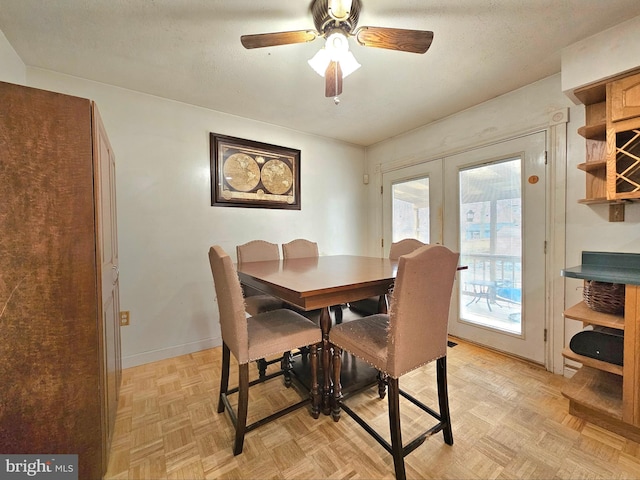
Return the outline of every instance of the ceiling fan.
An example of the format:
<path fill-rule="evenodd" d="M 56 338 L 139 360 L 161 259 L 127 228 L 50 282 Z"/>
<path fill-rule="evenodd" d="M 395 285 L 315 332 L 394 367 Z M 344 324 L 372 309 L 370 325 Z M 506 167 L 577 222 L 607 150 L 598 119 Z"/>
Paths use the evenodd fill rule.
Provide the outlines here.
<path fill-rule="evenodd" d="M 348 46 L 348 37 L 354 37 L 359 45 L 422 54 L 428 50 L 433 40 L 433 32 L 427 31 L 367 26 L 356 28 L 361 8 L 361 0 L 313 0 L 310 7 L 316 30 L 303 30 L 247 35 L 240 36 L 243 47 L 250 49 L 308 42 L 320 37 L 325 38 L 325 46 L 309 62 L 310 66 L 321 75 L 325 77 L 325 97 L 334 97 L 335 103 L 339 102 L 338 97 L 342 92 L 342 79 L 360 67 Z"/>

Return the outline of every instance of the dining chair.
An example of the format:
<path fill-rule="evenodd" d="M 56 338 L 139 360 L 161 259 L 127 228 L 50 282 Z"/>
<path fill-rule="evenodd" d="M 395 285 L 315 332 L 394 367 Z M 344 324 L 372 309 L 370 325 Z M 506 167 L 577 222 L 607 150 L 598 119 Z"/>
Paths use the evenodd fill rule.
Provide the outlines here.
<path fill-rule="evenodd" d="M 280 260 L 279 249 L 278 245 L 276 244 L 261 240 L 254 240 L 241 245 L 236 246 L 237 263 L 248 262 L 253 262 L 275 260 Z M 245 309 L 249 315 L 254 315 L 268 311 L 277 309 L 284 308 L 284 302 L 280 299 L 271 295 L 252 292 L 245 290 Z"/>
<path fill-rule="evenodd" d="M 448 402 L 446 365 L 448 315 L 452 291 L 459 255 L 440 245 L 426 245 L 408 254 L 400 256 L 395 284 L 390 300 L 389 314 L 378 314 L 358 319 L 332 327 L 328 338 L 333 346 L 333 388 L 332 413 L 334 421 L 338 421 L 342 409 L 370 434 L 393 456 L 396 478 L 405 479 L 404 457 L 424 442 L 428 436 L 442 431 L 446 445 L 454 445 Z M 345 403 L 341 393 L 340 381 L 341 359 L 342 349 L 367 362 L 384 374 L 388 385 L 388 410 L 391 439 L 390 444 Z M 399 388 L 399 377 L 435 360 L 436 367 L 439 413 Z M 400 416 L 400 395 L 436 419 L 439 422 L 404 446 L 402 439 Z"/>
<path fill-rule="evenodd" d="M 236 271 L 230 258 L 221 247 L 216 245 L 209 248 L 209 258 L 214 282 L 219 314 L 222 339 L 222 370 L 217 413 L 228 412 L 235 429 L 233 453 L 237 455 L 242 452 L 245 434 L 253 429 L 270 422 L 307 404 L 311 401 L 313 414 L 319 410 L 319 396 L 317 374 L 318 361 L 317 346 L 322 339 L 321 330 L 311 321 L 289 309 L 280 309 L 262 313 L 247 318 L 245 314 L 242 289 Z M 252 361 L 298 348 L 304 346 L 310 346 L 311 388 L 309 397 L 247 425 L 249 388 L 283 374 L 282 370 L 250 382 L 248 364 Z M 229 389 L 230 353 L 237 359 L 239 373 L 238 387 Z M 229 395 L 238 393 L 237 413 L 232 407 L 229 401 Z"/>
<path fill-rule="evenodd" d="M 389 259 L 394 260 L 398 260 L 400 256 L 405 255 L 412 252 L 417 249 L 426 245 L 426 244 L 421 241 L 414 238 L 406 238 L 396 242 L 392 243 L 390 249 L 389 255 Z"/>
<path fill-rule="evenodd" d="M 282 245 L 283 259 L 297 258 L 316 257 L 319 255 L 318 244 L 305 239 L 296 239 Z"/>
<path fill-rule="evenodd" d="M 389 255 L 388 259 L 397 260 L 401 256 L 410 253 L 426 244 L 414 238 L 407 238 L 391 244 Z M 379 312 L 379 297 L 371 297 L 364 299 L 349 303 L 350 309 L 363 315 L 372 315 Z"/>
<path fill-rule="evenodd" d="M 236 246 L 237 263 L 248 262 L 254 262 L 276 260 L 280 260 L 279 248 L 277 244 L 272 243 L 262 240 L 255 240 Z M 250 315 L 256 315 L 261 313 L 288 307 L 281 299 L 271 295 L 261 293 L 242 287 L 244 293 L 245 311 Z M 273 363 L 276 363 L 282 359 L 274 359 L 269 361 L 262 358 L 257 360 L 257 366 L 260 377 L 264 376 L 269 365 Z M 289 378 L 287 375 L 287 385 Z"/>

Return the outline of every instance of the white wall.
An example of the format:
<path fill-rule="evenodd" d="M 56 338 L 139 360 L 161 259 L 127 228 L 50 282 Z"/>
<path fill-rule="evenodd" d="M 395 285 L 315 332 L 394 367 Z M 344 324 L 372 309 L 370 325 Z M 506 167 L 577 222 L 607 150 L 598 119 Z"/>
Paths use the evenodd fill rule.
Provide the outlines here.
<path fill-rule="evenodd" d="M 0 31 L 0 81 L 24 85 L 26 80 L 26 68 L 24 63 L 10 44 L 1 30 Z"/>
<path fill-rule="evenodd" d="M 485 144 L 540 126 L 548 125 L 550 112 L 570 106 L 569 112 L 566 177 L 566 228 L 565 265 L 556 265 L 558 272 L 550 272 L 555 277 L 563 266 L 570 267 L 581 263 L 581 251 L 586 250 L 640 253 L 640 203 L 626 206 L 626 221 L 622 223 L 608 223 L 608 207 L 604 205 L 587 206 L 576 202 L 585 196 L 585 173 L 577 169 L 577 165 L 585 161 L 585 140 L 575 132 L 584 122 L 584 106 L 574 105 L 562 92 L 560 74 L 545 79 L 434 123 L 373 146 L 367 150 L 367 168 L 374 178 L 380 179 L 380 175 L 374 175 L 384 166 L 410 164 L 442 157 L 450 153 Z M 381 211 L 378 187 L 373 180 L 369 195 L 369 204 L 377 206 L 369 212 L 370 229 L 368 251 L 372 254 L 379 252 L 377 240 L 381 235 L 380 227 Z M 551 303 L 561 302 L 567 307 L 578 302 L 582 294 L 580 281 L 569 279 L 564 281 L 566 286 L 566 299 L 550 298 Z M 567 320 L 564 329 L 565 344 L 581 327 L 578 322 Z M 564 322 L 560 315 L 555 314 L 554 322 Z"/>
<path fill-rule="evenodd" d="M 380 169 L 413 164 L 440 158 L 472 148 L 505 139 L 511 136 L 548 126 L 551 113 L 573 105 L 559 90 L 560 76 L 556 75 L 543 80 L 433 123 L 372 146 L 367 149 L 367 168 L 373 178 Z M 380 211 L 370 211 L 371 226 L 377 229 L 369 237 L 374 239 L 380 238 Z M 369 202 L 373 204 L 380 203 L 376 188 L 370 190 Z M 376 250 L 378 242 L 374 240 L 369 246 L 372 252 Z"/>
<path fill-rule="evenodd" d="M 630 70 L 638 68 L 640 61 L 640 15 L 611 28 L 571 45 L 562 50 L 562 90 L 577 104 L 581 102 L 573 95 L 573 90 L 586 85 L 600 81 Z"/>
<path fill-rule="evenodd" d="M 280 244 L 301 236 L 318 242 L 321 254 L 360 254 L 366 233 L 366 189 L 362 182 L 364 150 L 359 147 L 250 120 L 44 70 L 27 68 L 27 80 L 31 86 L 93 99 L 97 103 L 116 156 L 121 310 L 131 311 L 131 325 L 122 329 L 123 366 L 132 366 L 221 344 L 212 280 L 207 254 L 211 244 L 220 244 L 235 260 L 235 246 L 257 238 Z M 240 137 L 301 150 L 301 211 L 210 206 L 209 132 Z"/>

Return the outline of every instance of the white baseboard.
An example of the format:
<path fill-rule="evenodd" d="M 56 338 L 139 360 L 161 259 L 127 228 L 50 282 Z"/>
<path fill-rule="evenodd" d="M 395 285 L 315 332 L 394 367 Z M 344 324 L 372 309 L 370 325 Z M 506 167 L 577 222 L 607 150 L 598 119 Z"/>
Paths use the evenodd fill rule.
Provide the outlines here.
<path fill-rule="evenodd" d="M 222 341 L 221 337 L 216 337 L 197 341 L 180 345 L 177 345 L 161 349 L 144 352 L 128 356 L 123 356 L 122 361 L 122 368 L 128 368 L 182 355 L 188 354 L 215 347 L 222 345 Z"/>

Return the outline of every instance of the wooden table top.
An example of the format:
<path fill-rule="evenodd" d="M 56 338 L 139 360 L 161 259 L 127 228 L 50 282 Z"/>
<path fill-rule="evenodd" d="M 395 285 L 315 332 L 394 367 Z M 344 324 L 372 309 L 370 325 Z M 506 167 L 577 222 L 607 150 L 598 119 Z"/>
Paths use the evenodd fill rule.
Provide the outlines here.
<path fill-rule="evenodd" d="M 384 258 L 343 255 L 338 255 L 259 262 L 244 262 L 237 265 L 238 274 L 242 283 L 261 291 L 279 297 L 288 302 L 307 310 L 327 307 L 387 293 L 395 278 L 397 269 L 397 262 Z"/>

